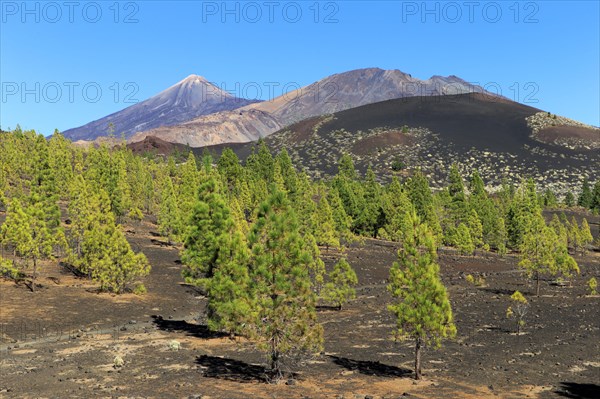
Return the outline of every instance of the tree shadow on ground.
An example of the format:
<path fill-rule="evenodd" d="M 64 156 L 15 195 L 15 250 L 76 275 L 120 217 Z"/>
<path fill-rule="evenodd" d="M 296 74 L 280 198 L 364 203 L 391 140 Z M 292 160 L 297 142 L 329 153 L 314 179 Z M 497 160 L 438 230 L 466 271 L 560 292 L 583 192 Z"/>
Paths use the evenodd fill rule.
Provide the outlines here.
<path fill-rule="evenodd" d="M 205 355 L 196 358 L 196 364 L 202 367 L 205 377 L 211 378 L 222 379 L 239 382 L 268 382 L 268 372 L 265 367 L 246 363 L 238 360 Z"/>
<path fill-rule="evenodd" d="M 356 371 L 362 374 L 381 377 L 404 377 L 412 374 L 414 371 L 407 369 L 388 365 L 372 361 L 362 361 L 329 355 L 328 357 L 336 364 L 349 370 Z"/>
<path fill-rule="evenodd" d="M 560 387 L 553 392 L 562 397 L 574 399 L 595 399 L 600 398 L 600 385 L 594 384 L 585 384 L 570 382 L 562 382 Z"/>
<path fill-rule="evenodd" d="M 515 290 L 500 288 L 481 287 L 480 290 L 483 291 L 491 293 L 497 295 L 507 295 L 509 296 L 513 294 L 516 290 Z M 534 295 L 534 293 L 529 291 L 519 290 L 523 295 L 530 296 Z"/>
<path fill-rule="evenodd" d="M 178 332 L 183 332 L 190 336 L 206 339 L 226 337 L 228 334 L 221 332 L 216 332 L 212 331 L 205 325 L 191 324 L 184 320 L 165 320 L 162 316 L 152 315 L 153 323 L 161 330 L 169 332 L 177 331 Z"/>
<path fill-rule="evenodd" d="M 340 311 L 340 309 L 338 306 L 326 305 L 317 305 L 316 308 L 317 311 Z"/>

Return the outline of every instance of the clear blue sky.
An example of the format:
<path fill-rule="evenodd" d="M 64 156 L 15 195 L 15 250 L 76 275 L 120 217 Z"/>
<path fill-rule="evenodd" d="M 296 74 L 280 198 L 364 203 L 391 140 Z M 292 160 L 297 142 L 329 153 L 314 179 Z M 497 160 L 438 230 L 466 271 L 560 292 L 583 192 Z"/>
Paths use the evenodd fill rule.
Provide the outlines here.
<path fill-rule="evenodd" d="M 452 2 L 395 1 L 360 1 L 302 2 L 284 1 L 228 2 L 224 10 L 222 1 L 143 1 L 119 2 L 117 8 L 114 1 L 36 2 L 2 1 L 0 41 L 0 127 L 13 129 L 16 124 L 48 134 L 80 125 L 131 105 L 125 100 L 144 100 L 191 74 L 202 75 L 239 95 L 236 85 L 249 88 L 254 82 L 264 88 L 261 98 L 268 99 L 268 83 L 307 85 L 331 74 L 364 67 L 399 69 L 421 79 L 436 75 L 457 75 L 469 81 L 500 88 L 505 96 L 530 105 L 591 124 L 600 125 L 600 41 L 600 10 L 598 1 Z M 246 94 L 255 96 L 256 91 L 249 90 Z"/>

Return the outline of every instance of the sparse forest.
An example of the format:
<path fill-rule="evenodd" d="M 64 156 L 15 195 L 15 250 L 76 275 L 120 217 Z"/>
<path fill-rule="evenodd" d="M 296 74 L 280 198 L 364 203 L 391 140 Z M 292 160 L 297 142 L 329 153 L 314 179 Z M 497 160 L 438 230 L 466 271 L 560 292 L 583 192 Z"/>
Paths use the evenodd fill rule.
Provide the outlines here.
<path fill-rule="evenodd" d="M 0 208 L 6 215 L 0 229 L 0 275 L 36 291 L 40 269 L 47 261 L 58 262 L 68 271 L 95 284 L 100 292 L 145 294 L 144 280 L 152 268 L 144 252 L 131 247 L 123 227 L 128 221 L 151 220 L 167 243 L 180 249 L 182 280 L 206 294 L 208 329 L 249 340 L 268 357 L 270 378 L 282 380 L 288 363 L 300 356 L 317 354 L 323 350 L 323 327 L 319 322 L 317 307 L 326 305 L 343 313 L 345 304 L 356 297 L 355 287 L 359 282 L 351 260 L 346 257 L 346 247 L 371 239 L 399 243 L 398 261 L 389 265 L 388 289 L 394 301 L 380 304 L 384 311 L 390 310 L 397 322 L 392 332 L 396 338 L 415 340 L 415 378 L 421 378 L 421 355 L 423 346 L 439 347 L 444 339 L 452 339 L 461 326 L 454 323 L 451 298 L 440 278 L 437 251 L 444 247 L 466 257 L 488 253 L 517 255 L 525 277 L 533 279 L 536 295 L 544 294 L 543 276 L 567 280 L 580 270 L 574 256 L 598 244 L 598 237 L 593 237 L 587 220 L 568 220 L 562 211 L 577 206 L 590 212 L 600 213 L 600 183 L 584 181 L 580 195 L 559 198 L 526 178 L 514 185 L 506 179 L 500 191 L 490 192 L 476 170 L 463 177 L 457 164 L 450 167 L 447 187 L 433 192 L 426 177 L 416 169 L 407 175 L 400 170 L 392 180 L 382 185 L 371 168 L 361 177 L 349 155 L 340 157 L 337 174 L 329 180 L 314 180 L 294 166 L 286 150 L 273 155 L 263 141 L 258 141 L 254 151 L 243 164 L 230 148 L 217 158 L 207 152 L 199 159 L 193 153 L 164 157 L 134 155 L 123 143 L 111 148 L 105 145 L 77 147 L 57 132 L 49 139 L 19 128 L 0 135 Z M 516 319 L 518 335 L 523 329 L 528 300 L 516 291 L 506 315 Z M 325 253 L 338 259 L 328 271 L 322 258 Z M 595 294 L 595 280 L 588 285 Z"/>

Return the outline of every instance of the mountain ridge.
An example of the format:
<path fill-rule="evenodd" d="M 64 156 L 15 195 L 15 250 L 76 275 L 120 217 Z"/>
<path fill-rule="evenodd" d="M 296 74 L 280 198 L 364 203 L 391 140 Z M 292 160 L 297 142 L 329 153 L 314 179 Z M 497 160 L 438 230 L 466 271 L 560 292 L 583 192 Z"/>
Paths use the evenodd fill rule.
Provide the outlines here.
<path fill-rule="evenodd" d="M 398 69 L 386 70 L 379 68 L 363 68 L 334 74 L 301 88 L 267 101 L 246 105 L 235 110 L 225 111 L 217 115 L 204 115 L 178 125 L 153 129 L 137 133 L 131 137 L 130 142 L 142 141 L 146 136 L 154 136 L 170 142 L 185 144 L 196 147 L 232 142 L 240 143 L 254 141 L 261 137 L 265 137 L 288 125 L 311 117 L 333 113 L 369 104 L 397 98 L 420 96 L 435 96 L 476 92 L 483 92 L 493 96 L 494 94 L 485 92 L 482 88 L 453 75 L 446 77 L 435 75 L 425 80 L 418 79 Z"/>
<path fill-rule="evenodd" d="M 74 141 L 81 140 L 94 140 L 109 133 L 108 128 L 111 123 L 115 135 L 119 136 L 123 133 L 127 139 L 139 131 L 147 130 L 163 126 L 170 126 L 180 124 L 196 117 L 222 111 L 235 109 L 259 101 L 238 98 L 216 86 L 200 75 L 190 75 L 150 98 L 76 128 L 68 129 L 62 133 L 65 137 Z"/>

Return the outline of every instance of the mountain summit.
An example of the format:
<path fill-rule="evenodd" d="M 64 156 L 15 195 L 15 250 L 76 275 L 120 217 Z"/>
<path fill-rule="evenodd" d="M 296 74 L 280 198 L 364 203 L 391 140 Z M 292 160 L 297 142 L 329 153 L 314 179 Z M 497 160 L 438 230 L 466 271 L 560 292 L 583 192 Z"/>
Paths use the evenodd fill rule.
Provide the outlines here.
<path fill-rule="evenodd" d="M 119 136 L 123 134 L 128 138 L 138 132 L 145 131 L 155 128 L 180 124 L 200 116 L 222 111 L 232 110 L 255 102 L 257 101 L 238 98 L 221 89 L 204 78 L 197 75 L 191 75 L 176 84 L 168 88 L 155 96 L 117 112 L 82 126 L 64 131 L 64 136 L 72 140 L 92 140 L 108 134 L 108 126 L 112 123 L 115 135 Z"/>
<path fill-rule="evenodd" d="M 167 142 L 186 144 L 192 147 L 199 147 L 224 143 L 239 143 L 253 141 L 271 134 L 288 125 L 311 117 L 333 113 L 364 105 L 398 98 L 463 94 L 484 91 L 481 87 L 473 85 L 455 76 L 444 77 L 434 76 L 426 80 L 421 80 L 399 70 L 385 70 L 378 68 L 365 68 L 332 75 L 307 86 L 280 96 L 268 101 L 248 105 L 232 111 L 227 111 L 199 117 L 178 125 L 158 128 L 137 133 L 131 138 L 132 142 L 142 141 L 149 136 L 155 136 Z"/>

